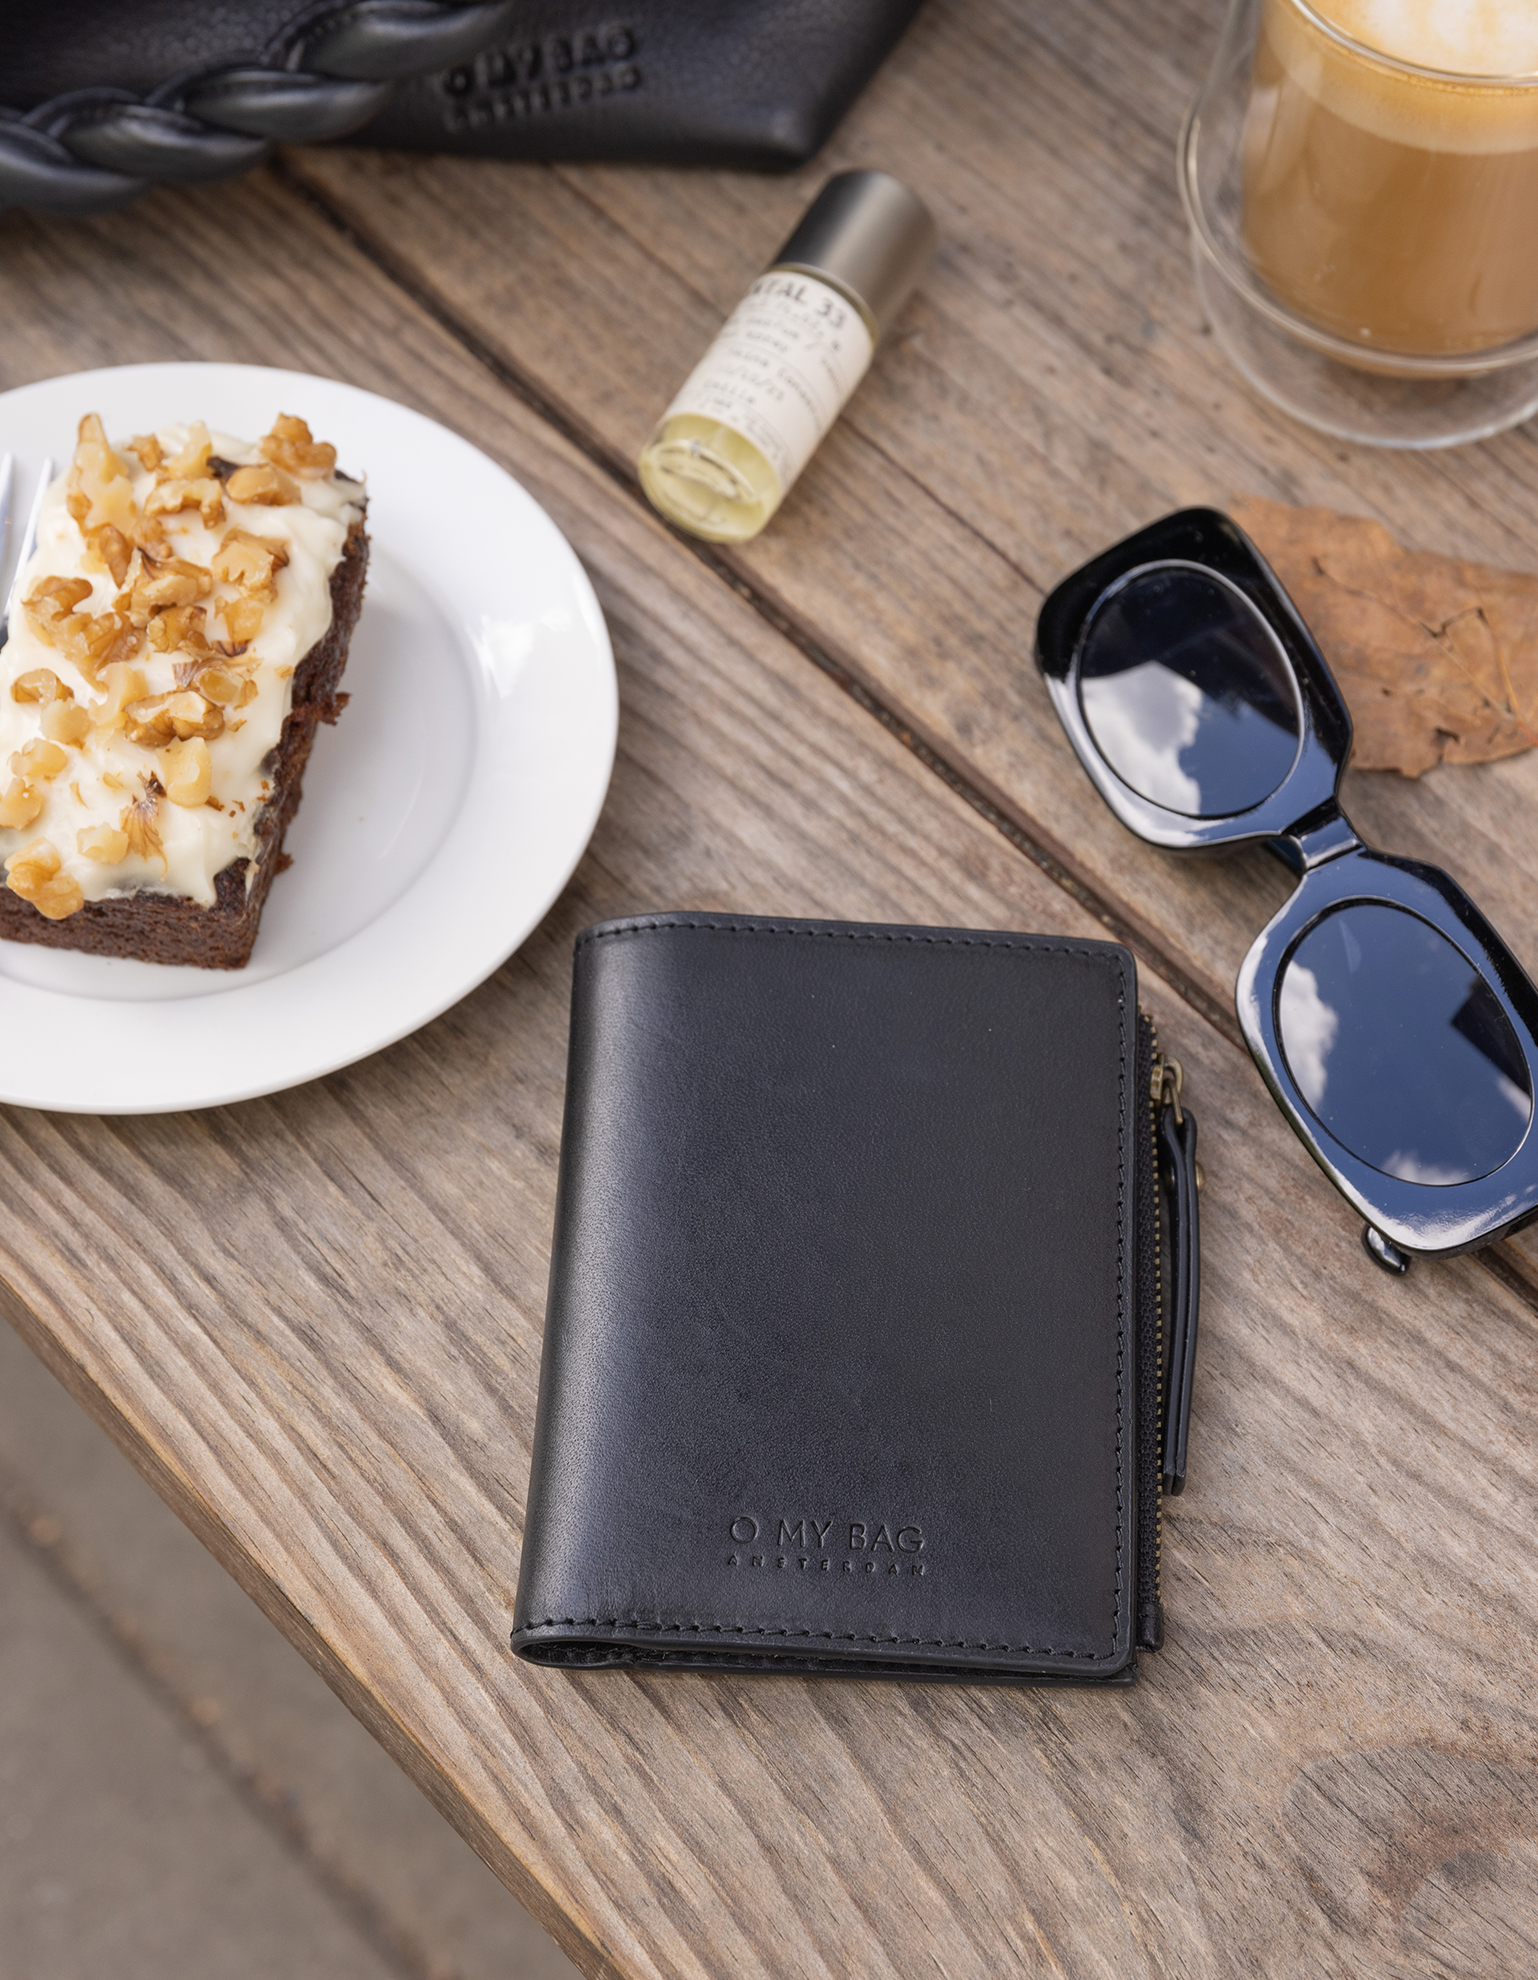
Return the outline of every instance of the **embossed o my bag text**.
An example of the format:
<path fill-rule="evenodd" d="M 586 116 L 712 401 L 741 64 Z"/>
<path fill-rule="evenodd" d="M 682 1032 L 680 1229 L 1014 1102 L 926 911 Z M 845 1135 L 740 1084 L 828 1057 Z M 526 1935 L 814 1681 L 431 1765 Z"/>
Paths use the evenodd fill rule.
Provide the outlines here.
<path fill-rule="evenodd" d="M 730 1567 L 849 1574 L 853 1573 L 924 1576 L 927 1563 L 915 1558 L 926 1551 L 927 1539 L 920 1525 L 864 1517 L 847 1519 L 802 1516 L 793 1522 L 783 1515 L 765 1519 L 744 1512 L 728 1522 L 728 1538 L 733 1545 L 725 1563 Z"/>

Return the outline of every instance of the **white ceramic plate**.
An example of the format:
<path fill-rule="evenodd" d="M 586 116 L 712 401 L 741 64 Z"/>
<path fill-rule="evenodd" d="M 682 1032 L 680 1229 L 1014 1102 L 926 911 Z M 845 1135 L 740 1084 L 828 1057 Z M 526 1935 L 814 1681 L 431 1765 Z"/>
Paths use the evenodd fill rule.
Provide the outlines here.
<path fill-rule="evenodd" d="M 250 965 L 236 973 L 169 968 L 0 941 L 0 1100 L 40 1109 L 136 1114 L 212 1106 L 284 1089 L 361 1058 L 417 1029 L 483 981 L 537 925 L 571 874 L 597 821 L 613 763 L 618 701 L 611 649 L 598 603 L 574 552 L 529 493 L 470 443 L 416 412 L 345 384 L 285 371 L 231 365 L 176 363 L 113 368 L 56 378 L 0 395 L 0 452 L 15 452 L 20 476 L 13 513 L 24 518 L 44 455 L 67 462 L 80 416 L 95 409 L 114 438 L 197 417 L 240 437 L 259 438 L 279 411 L 296 414 L 338 448 L 341 467 L 367 476 L 371 557 L 366 594 L 343 683 L 352 700 L 337 726 L 320 730 L 286 846 L 295 864 L 274 882 Z"/>

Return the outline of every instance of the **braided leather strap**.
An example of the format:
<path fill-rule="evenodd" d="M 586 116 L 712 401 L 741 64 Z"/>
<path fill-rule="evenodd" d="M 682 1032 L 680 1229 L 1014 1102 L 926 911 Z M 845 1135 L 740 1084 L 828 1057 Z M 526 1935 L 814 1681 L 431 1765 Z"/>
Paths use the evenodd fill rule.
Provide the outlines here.
<path fill-rule="evenodd" d="M 0 108 L 0 204 L 79 216 L 108 210 L 132 199 L 154 182 L 198 182 L 236 174 L 261 161 L 273 143 L 313 142 L 341 136 L 359 127 L 382 108 L 399 78 L 454 67 L 509 30 L 519 0 L 345 0 L 308 8 L 275 41 L 243 60 L 175 77 L 144 99 L 111 87 L 71 91 L 23 115 Z"/>

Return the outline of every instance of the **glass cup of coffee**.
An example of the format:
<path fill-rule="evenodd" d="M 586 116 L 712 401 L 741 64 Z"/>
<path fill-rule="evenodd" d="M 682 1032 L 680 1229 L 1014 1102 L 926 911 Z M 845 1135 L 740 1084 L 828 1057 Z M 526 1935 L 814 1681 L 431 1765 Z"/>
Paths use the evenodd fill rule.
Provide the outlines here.
<path fill-rule="evenodd" d="M 1313 426 L 1348 439 L 1401 447 L 1438 447 L 1489 436 L 1538 412 L 1538 0 L 1234 0 L 1213 69 L 1181 135 L 1180 184 L 1192 235 L 1197 287 L 1217 338 L 1240 370 L 1263 395 Z"/>

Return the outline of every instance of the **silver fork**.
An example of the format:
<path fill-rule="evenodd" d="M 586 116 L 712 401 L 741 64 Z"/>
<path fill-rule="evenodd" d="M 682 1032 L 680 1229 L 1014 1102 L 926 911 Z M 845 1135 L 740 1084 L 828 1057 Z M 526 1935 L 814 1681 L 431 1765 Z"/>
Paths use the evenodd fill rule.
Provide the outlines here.
<path fill-rule="evenodd" d="M 53 458 L 44 458 L 37 488 L 19 546 L 0 624 L 0 646 L 8 637 L 10 615 L 13 609 L 21 571 L 34 552 L 43 499 L 54 477 Z M 5 567 L 4 542 L 11 533 L 12 498 L 15 478 L 13 457 L 8 453 L 0 463 L 0 571 Z"/>
<path fill-rule="evenodd" d="M 11 532 L 11 514 L 14 479 L 14 456 L 8 451 L 0 459 L 0 574 L 5 570 Z M 0 622 L 0 639 L 4 638 L 4 622 Z"/>

